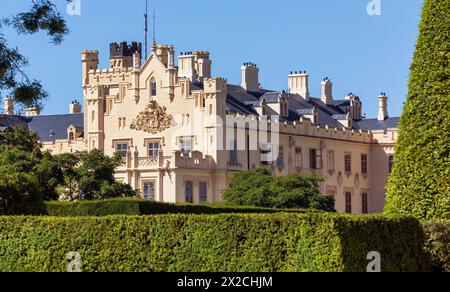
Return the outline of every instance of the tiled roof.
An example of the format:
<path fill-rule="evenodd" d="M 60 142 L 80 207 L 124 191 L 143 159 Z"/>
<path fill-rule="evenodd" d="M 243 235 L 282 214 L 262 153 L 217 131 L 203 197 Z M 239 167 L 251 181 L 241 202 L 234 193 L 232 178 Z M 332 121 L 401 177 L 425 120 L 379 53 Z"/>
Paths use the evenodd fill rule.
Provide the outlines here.
<path fill-rule="evenodd" d="M 40 116 L 32 117 L 27 118 L 28 124 L 29 129 L 36 131 L 39 134 L 41 141 L 47 142 L 62 139 L 67 139 L 67 129 L 72 125 L 77 128 L 84 129 L 84 117 L 83 113 L 79 113 L 75 114 L 55 115 L 44 116 Z"/>
<path fill-rule="evenodd" d="M 289 116 L 280 118 L 281 121 L 298 121 L 302 115 L 311 115 L 314 108 L 317 110 L 317 123 L 321 126 L 327 126 L 340 129 L 344 126 L 337 120 L 345 119 L 351 105 L 349 100 L 336 100 L 331 104 L 326 104 L 319 98 L 310 97 L 308 102 L 299 95 L 295 94 L 288 94 L 289 108 Z M 280 92 L 262 89 L 259 93 L 245 91 L 241 86 L 235 85 L 228 85 L 228 91 L 227 106 L 228 110 L 245 115 L 258 115 L 254 109 L 263 97 L 267 103 L 277 102 Z M 375 119 L 365 119 L 353 122 L 353 127 L 356 129 L 371 130 L 393 128 L 397 127 L 399 118 L 391 118 L 381 123 Z M 275 115 L 276 113 L 267 108 L 266 115 Z"/>
<path fill-rule="evenodd" d="M 364 119 L 356 123 L 359 128 L 366 130 L 385 130 L 392 128 L 398 128 L 400 118 L 396 117 L 392 118 L 387 118 L 387 119 L 383 121 L 379 121 L 378 119 Z"/>
<path fill-rule="evenodd" d="M 24 127 L 37 132 L 41 141 L 45 142 L 52 141 L 59 139 L 67 139 L 67 128 L 72 125 L 77 128 L 84 129 L 84 117 L 83 113 L 78 113 L 76 114 L 54 115 L 30 117 L 26 117 L 10 115 L 0 115 L 0 130 L 17 125 Z"/>

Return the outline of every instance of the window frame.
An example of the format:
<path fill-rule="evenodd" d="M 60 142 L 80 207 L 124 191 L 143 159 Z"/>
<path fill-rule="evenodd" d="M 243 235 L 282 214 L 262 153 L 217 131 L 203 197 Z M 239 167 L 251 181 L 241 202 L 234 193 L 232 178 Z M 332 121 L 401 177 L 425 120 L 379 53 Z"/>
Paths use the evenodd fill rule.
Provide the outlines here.
<path fill-rule="evenodd" d="M 145 140 L 145 143 L 147 151 L 147 157 L 150 158 L 158 158 L 161 151 L 161 140 L 157 139 L 147 139 L 149 140 Z M 158 144 L 158 148 L 150 148 L 150 144 L 156 145 L 157 144 Z M 150 151 L 153 151 L 154 155 L 150 155 Z M 156 153 L 156 154 L 154 153 L 155 151 Z"/>
<path fill-rule="evenodd" d="M 368 155 L 366 154 L 361 154 L 361 173 L 366 175 L 367 173 L 368 175 Z"/>
<path fill-rule="evenodd" d="M 131 146 L 130 145 L 130 141 L 122 140 L 117 140 L 119 141 L 114 141 L 114 153 L 120 152 L 121 154 L 122 152 L 122 157 L 126 157 L 127 156 L 129 151 L 128 151 Z M 125 151 L 121 150 L 118 150 L 118 145 L 126 145 L 126 149 Z"/>
<path fill-rule="evenodd" d="M 344 193 L 345 197 L 345 213 L 348 214 L 352 214 L 352 193 L 347 191 L 347 192 Z"/>
<path fill-rule="evenodd" d="M 347 173 L 351 173 L 352 171 L 352 157 L 351 153 L 346 152 L 344 155 L 344 171 Z"/>
<path fill-rule="evenodd" d="M 367 192 L 363 192 L 361 195 L 362 203 L 362 213 L 365 214 L 369 214 L 369 196 Z"/>
<path fill-rule="evenodd" d="M 323 165 L 322 164 L 322 151 L 319 149 L 315 149 L 311 148 L 310 151 L 310 169 L 315 169 L 317 170 L 322 169 Z"/>
<path fill-rule="evenodd" d="M 157 84 L 156 80 L 152 79 L 150 82 L 150 91 L 151 97 L 156 97 L 157 95 Z"/>
<path fill-rule="evenodd" d="M 276 161 L 277 167 L 282 168 L 284 168 L 285 164 L 284 157 L 284 146 L 279 146 L 279 150 L 277 159 Z"/>
<path fill-rule="evenodd" d="M 145 179 L 141 181 L 142 195 L 143 199 L 149 201 L 156 201 L 157 192 L 156 189 L 156 180 L 154 179 Z M 144 186 L 147 184 L 153 184 L 153 195 L 149 194 L 150 195 L 146 195 L 145 192 L 146 187 Z"/>
<path fill-rule="evenodd" d="M 295 150 L 295 162 L 294 160 L 295 167 L 300 169 L 303 168 L 303 159 L 302 154 L 303 156 L 303 151 L 301 147 L 296 147 Z"/>
<path fill-rule="evenodd" d="M 192 147 L 193 145 L 193 141 L 192 137 L 181 137 L 178 139 L 179 145 L 179 150 L 182 154 L 187 155 L 188 155 L 193 151 Z M 190 146 L 190 148 L 187 152 L 186 149 L 182 147 L 184 143 L 185 142 L 189 142 Z"/>
<path fill-rule="evenodd" d="M 184 190 L 185 203 L 188 203 L 193 204 L 194 202 L 194 181 L 192 180 L 185 180 L 184 183 Z M 188 185 L 192 186 L 191 187 L 189 197 L 188 194 Z"/>
<path fill-rule="evenodd" d="M 199 202 L 200 204 L 204 204 L 208 203 L 208 185 L 207 181 L 205 181 L 201 180 L 199 183 Z M 206 187 L 204 188 L 205 192 L 205 196 L 202 195 L 202 186 Z"/>

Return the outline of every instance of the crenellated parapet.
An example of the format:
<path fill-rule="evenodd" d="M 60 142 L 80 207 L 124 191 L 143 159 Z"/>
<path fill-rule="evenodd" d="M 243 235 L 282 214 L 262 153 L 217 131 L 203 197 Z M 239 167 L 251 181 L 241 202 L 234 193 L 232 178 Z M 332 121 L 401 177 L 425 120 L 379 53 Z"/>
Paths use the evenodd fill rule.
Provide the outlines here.
<path fill-rule="evenodd" d="M 170 165 L 174 168 L 198 169 L 210 169 L 212 166 L 212 159 L 209 155 L 205 155 L 201 152 L 197 151 L 193 151 L 188 154 L 184 153 L 180 151 L 174 151 L 172 156 Z"/>
<path fill-rule="evenodd" d="M 308 136 L 321 139 L 343 140 L 347 141 L 363 143 L 371 143 L 374 141 L 372 132 L 364 130 L 356 130 L 343 127 L 337 128 L 338 127 L 323 126 L 315 124 L 309 119 L 302 117 L 297 121 L 291 122 L 284 121 L 277 117 L 266 118 L 268 117 L 244 116 L 239 114 L 232 117 L 224 123 L 226 127 L 248 128 L 253 129 L 267 129 L 272 132 L 272 129 L 277 129 L 280 135 L 301 136 Z M 234 123 L 229 122 L 234 120 Z"/>

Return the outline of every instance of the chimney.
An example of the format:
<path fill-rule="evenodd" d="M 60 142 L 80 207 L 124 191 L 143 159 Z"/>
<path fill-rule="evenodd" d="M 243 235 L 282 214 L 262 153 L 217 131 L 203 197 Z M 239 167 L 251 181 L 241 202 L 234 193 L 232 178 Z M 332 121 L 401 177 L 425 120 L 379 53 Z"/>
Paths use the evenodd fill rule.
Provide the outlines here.
<path fill-rule="evenodd" d="M 291 73 L 288 77 L 289 92 L 293 94 L 297 94 L 299 95 L 307 101 L 309 101 L 309 76 L 306 71 L 299 71 L 301 72 L 294 71 L 296 72 L 291 72 Z"/>
<path fill-rule="evenodd" d="M 74 100 L 70 105 L 70 114 L 81 113 L 81 107 L 80 103 L 76 100 Z"/>
<path fill-rule="evenodd" d="M 6 115 L 14 115 L 14 99 L 10 97 L 4 99 L 5 104 L 4 113 Z"/>
<path fill-rule="evenodd" d="M 195 52 L 193 53 L 195 57 L 195 67 L 198 74 L 198 76 L 200 80 L 201 81 L 206 78 L 211 78 L 211 69 L 212 61 L 210 60 L 210 56 L 209 52 L 205 51 L 201 51 L 199 52 Z"/>
<path fill-rule="evenodd" d="M 156 47 L 156 54 L 166 68 L 173 68 L 174 66 L 174 53 L 175 55 L 174 47 L 171 45 L 160 45 Z"/>
<path fill-rule="evenodd" d="M 388 96 L 387 98 L 386 93 L 382 92 L 379 97 L 379 108 L 378 119 L 379 121 L 383 121 L 390 117 L 389 116 L 387 108 L 387 102 Z"/>
<path fill-rule="evenodd" d="M 178 77 L 184 77 L 190 79 L 192 82 L 197 81 L 197 73 L 195 69 L 195 57 L 192 52 L 187 52 L 185 53 L 181 53 L 181 54 L 178 58 L 179 66 L 178 73 Z"/>
<path fill-rule="evenodd" d="M 25 116 L 28 117 L 34 117 L 39 115 L 39 109 L 35 107 L 32 107 L 24 110 L 25 112 Z"/>
<path fill-rule="evenodd" d="M 332 84 L 331 80 L 327 79 L 329 78 L 327 77 L 322 81 L 321 86 L 322 90 L 321 97 L 322 102 L 328 105 L 332 104 L 333 103 L 332 90 Z"/>
<path fill-rule="evenodd" d="M 244 63 L 242 67 L 241 66 L 242 74 L 242 82 L 241 86 L 247 91 L 255 92 L 259 92 L 260 90 L 259 77 L 259 69 L 256 64 L 250 63 Z"/>

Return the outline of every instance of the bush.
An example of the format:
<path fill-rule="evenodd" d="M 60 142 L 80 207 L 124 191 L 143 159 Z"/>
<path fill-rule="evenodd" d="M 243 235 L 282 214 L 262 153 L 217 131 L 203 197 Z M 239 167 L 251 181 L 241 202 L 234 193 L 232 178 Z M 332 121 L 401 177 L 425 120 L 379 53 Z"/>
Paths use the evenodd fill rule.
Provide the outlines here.
<path fill-rule="evenodd" d="M 450 272 L 450 221 L 438 221 L 436 222 L 429 222 L 424 224 L 424 227 L 426 235 L 426 251 L 430 254 L 433 259 L 433 264 L 435 271 L 442 272 Z"/>
<path fill-rule="evenodd" d="M 423 248 L 423 236 L 420 224 L 413 218 L 398 218 L 346 216 L 324 213 L 303 214 L 249 214 L 126 216 L 62 218 L 42 217 L 0 217 L 0 271 L 65 271 L 68 263 L 65 256 L 72 251 L 80 253 L 82 271 L 137 271 L 196 272 L 260 272 L 293 271 L 366 271 L 368 251 L 377 251 L 381 253 L 382 271 L 427 271 L 430 267 Z"/>
<path fill-rule="evenodd" d="M 295 209 L 283 210 L 266 208 L 246 207 L 231 207 L 219 205 L 218 206 L 210 205 L 180 204 L 174 204 L 157 202 L 134 199 L 110 199 L 112 200 L 89 201 L 67 202 L 58 202 L 54 201 L 45 203 L 46 207 L 44 212 L 34 214 L 42 214 L 59 217 L 96 216 L 121 215 L 146 215 L 169 214 L 210 214 L 233 213 L 262 213 L 291 212 L 301 213 L 307 211 L 302 209 Z"/>
<path fill-rule="evenodd" d="M 419 36 L 410 75 L 408 98 L 404 108 L 399 127 L 399 137 L 395 152 L 395 165 L 389 181 L 386 208 L 386 214 L 408 214 L 424 220 L 441 219 L 450 219 L 450 124 L 449 120 L 450 104 L 450 0 L 426 0 L 424 4 Z"/>
<path fill-rule="evenodd" d="M 319 184 L 323 179 L 317 176 L 301 176 L 297 174 L 279 177 L 273 176 L 268 169 L 259 168 L 253 170 L 240 172 L 235 174 L 230 184 L 229 188 L 223 191 L 222 196 L 225 202 L 232 205 L 247 206 L 278 208 L 313 208 L 325 211 L 334 211 L 334 198 L 323 196 L 320 191 Z"/>

